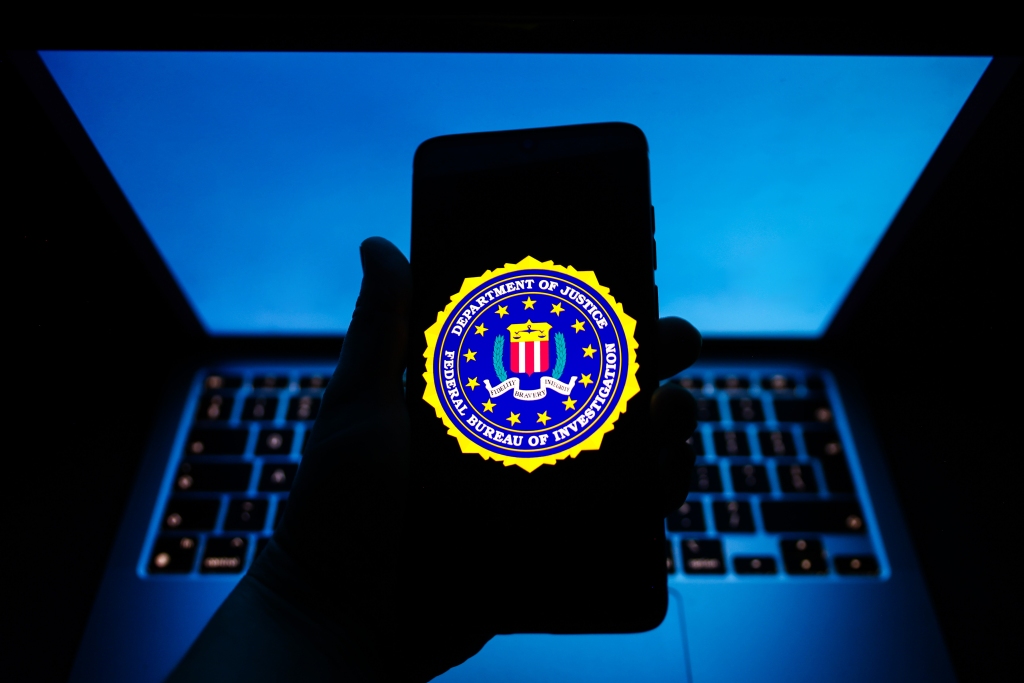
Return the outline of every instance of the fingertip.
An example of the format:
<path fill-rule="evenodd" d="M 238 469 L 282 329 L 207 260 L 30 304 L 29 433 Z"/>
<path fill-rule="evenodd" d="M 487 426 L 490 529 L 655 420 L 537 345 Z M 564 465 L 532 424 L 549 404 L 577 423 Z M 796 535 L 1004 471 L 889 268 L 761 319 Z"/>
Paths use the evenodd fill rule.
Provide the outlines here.
<path fill-rule="evenodd" d="M 368 298 L 373 301 L 367 303 L 404 306 L 411 291 L 411 271 L 408 260 L 397 247 L 385 238 L 376 236 L 365 239 L 360 246 L 360 257 L 364 275 L 360 298 Z"/>
<path fill-rule="evenodd" d="M 702 345 L 702 335 L 692 324 L 680 317 L 662 317 L 659 322 L 660 354 L 659 370 L 661 378 L 668 378 L 693 364 L 699 357 Z"/>
<path fill-rule="evenodd" d="M 673 438 L 681 437 L 684 442 L 691 435 L 697 426 L 696 415 L 696 402 L 691 393 L 677 384 L 668 383 L 659 387 L 654 393 L 651 404 L 652 416 L 656 429 L 661 433 L 669 435 Z"/>
<path fill-rule="evenodd" d="M 409 263 L 405 256 L 395 245 L 385 238 L 377 236 L 373 236 L 364 240 L 360 245 L 360 256 L 364 271 L 368 268 L 375 269 L 391 270 L 397 272 L 408 269 Z"/>

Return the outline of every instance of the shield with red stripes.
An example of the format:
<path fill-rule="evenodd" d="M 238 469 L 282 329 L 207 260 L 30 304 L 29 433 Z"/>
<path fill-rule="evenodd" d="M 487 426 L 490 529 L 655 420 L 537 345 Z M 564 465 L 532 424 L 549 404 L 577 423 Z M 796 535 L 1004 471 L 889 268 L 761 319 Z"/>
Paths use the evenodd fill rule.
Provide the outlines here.
<path fill-rule="evenodd" d="M 511 346 L 511 371 L 515 373 L 524 373 L 529 376 L 536 372 L 542 372 L 549 369 L 549 341 L 512 341 Z"/>

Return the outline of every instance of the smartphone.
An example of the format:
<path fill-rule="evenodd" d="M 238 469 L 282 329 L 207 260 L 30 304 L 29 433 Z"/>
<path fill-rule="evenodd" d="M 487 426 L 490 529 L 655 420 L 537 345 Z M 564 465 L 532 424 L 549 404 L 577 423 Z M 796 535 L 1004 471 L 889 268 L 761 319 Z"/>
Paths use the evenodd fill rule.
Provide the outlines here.
<path fill-rule="evenodd" d="M 665 543 L 657 459 L 649 426 L 650 398 L 656 388 L 658 300 L 654 277 L 656 262 L 647 142 L 640 128 L 621 122 L 435 137 L 421 144 L 414 158 L 411 257 L 414 290 L 406 388 L 412 435 L 413 532 L 418 582 L 437 600 L 432 610 L 501 633 L 528 632 L 563 633 L 636 632 L 657 627 L 667 610 Z"/>

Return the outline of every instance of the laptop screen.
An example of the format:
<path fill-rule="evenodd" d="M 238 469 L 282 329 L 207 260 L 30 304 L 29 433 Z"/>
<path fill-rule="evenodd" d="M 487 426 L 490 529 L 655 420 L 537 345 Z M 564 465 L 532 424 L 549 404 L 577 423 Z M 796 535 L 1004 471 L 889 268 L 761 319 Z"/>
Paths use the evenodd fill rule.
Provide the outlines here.
<path fill-rule="evenodd" d="M 348 53 L 224 53 L 59 51 L 40 54 L 206 330 L 213 335 L 333 335 L 345 332 L 361 282 L 357 245 L 367 236 L 383 235 L 408 253 L 413 153 L 423 140 L 445 134 L 608 121 L 633 122 L 645 132 L 650 146 L 652 201 L 656 209 L 661 313 L 686 317 L 709 337 L 817 337 L 823 333 L 990 60 L 977 57 L 897 57 Z"/>

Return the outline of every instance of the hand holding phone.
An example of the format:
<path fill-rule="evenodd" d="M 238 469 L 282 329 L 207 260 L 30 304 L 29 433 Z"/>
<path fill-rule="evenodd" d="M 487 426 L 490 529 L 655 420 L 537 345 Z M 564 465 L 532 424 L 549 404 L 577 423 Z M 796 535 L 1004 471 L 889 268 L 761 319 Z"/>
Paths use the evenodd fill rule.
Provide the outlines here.
<path fill-rule="evenodd" d="M 501 602 L 490 602 L 495 592 L 521 578 L 500 564 L 474 563 L 470 567 L 480 579 L 465 583 L 439 578 L 452 562 L 429 547 L 431 539 L 453 534 L 430 526 L 431 511 L 420 507 L 422 482 L 410 474 L 419 446 L 401 379 L 408 363 L 410 338 L 415 338 L 414 282 L 405 256 L 384 239 L 370 238 L 360 247 L 365 278 L 337 369 L 330 382 L 283 520 L 269 545 L 214 616 L 170 680 L 214 680 L 223 669 L 253 680 L 299 677 L 309 681 L 349 676 L 426 681 L 475 654 L 509 617 Z M 650 395 L 647 438 L 655 476 L 644 493 L 662 513 L 678 507 L 685 498 L 694 454 L 684 442 L 696 426 L 693 398 L 681 387 L 665 384 Z M 701 336 L 686 321 L 670 318 L 657 321 L 656 361 L 649 364 L 655 381 L 675 374 L 697 359 Z M 530 571 L 547 579 L 556 596 L 563 586 L 568 597 L 589 595 L 600 603 L 602 596 L 579 591 L 580 576 L 595 569 L 589 554 L 567 575 L 558 574 L 540 558 Z M 458 558 L 466 558 L 479 548 L 489 553 L 501 539 L 497 531 L 493 537 L 464 538 Z M 458 452 L 523 477 L 542 471 L 569 471 L 546 465 L 532 473 Z M 558 620 L 563 600 L 551 611 L 542 608 L 531 615 Z M 590 628 L 594 623 L 575 620 L 547 625 Z M 631 627 L 652 614 L 647 604 L 637 618 L 627 613 Z M 590 510 L 581 509 L 576 519 L 583 525 L 594 521 Z M 606 619 L 599 627 L 623 625 Z"/>

